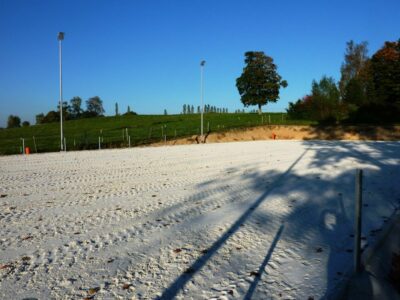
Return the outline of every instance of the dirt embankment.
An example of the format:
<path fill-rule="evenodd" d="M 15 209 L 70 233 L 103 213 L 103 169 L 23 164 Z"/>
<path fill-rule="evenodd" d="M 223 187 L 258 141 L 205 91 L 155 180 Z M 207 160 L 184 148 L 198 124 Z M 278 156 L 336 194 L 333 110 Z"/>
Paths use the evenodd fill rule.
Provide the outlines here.
<path fill-rule="evenodd" d="M 216 133 L 211 132 L 206 138 L 206 143 L 228 142 L 237 141 L 266 140 L 272 139 L 287 140 L 382 140 L 387 141 L 400 140 L 400 126 L 342 126 L 305 126 L 283 125 L 269 125 L 243 129 L 237 129 L 224 132 Z M 167 141 L 166 144 L 171 145 L 177 145 L 198 143 L 200 139 L 199 135 L 185 138 Z M 152 145 L 164 145 L 166 142 L 159 142 Z"/>

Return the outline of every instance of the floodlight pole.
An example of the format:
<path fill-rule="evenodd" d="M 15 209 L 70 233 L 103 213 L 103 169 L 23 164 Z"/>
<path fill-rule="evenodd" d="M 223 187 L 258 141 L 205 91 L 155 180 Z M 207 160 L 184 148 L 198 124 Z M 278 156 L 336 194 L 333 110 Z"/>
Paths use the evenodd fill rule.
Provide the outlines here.
<path fill-rule="evenodd" d="M 64 32 L 59 32 L 58 34 L 59 48 L 59 94 L 60 100 L 59 98 L 60 108 L 60 141 L 61 151 L 63 151 L 63 146 L 64 142 L 63 137 L 63 108 L 62 89 L 62 41 L 64 38 Z"/>
<path fill-rule="evenodd" d="M 203 139 L 203 123 L 204 105 L 204 87 L 203 80 L 204 66 L 206 62 L 205 60 L 202 60 L 200 64 L 201 74 L 201 87 L 200 85 L 201 93 L 201 141 L 204 142 Z"/>

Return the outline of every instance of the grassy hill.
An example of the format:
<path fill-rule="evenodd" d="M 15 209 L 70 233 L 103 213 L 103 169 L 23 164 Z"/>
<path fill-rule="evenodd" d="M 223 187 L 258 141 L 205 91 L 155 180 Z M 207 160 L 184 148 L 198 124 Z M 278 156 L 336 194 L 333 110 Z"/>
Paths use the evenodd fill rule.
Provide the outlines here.
<path fill-rule="evenodd" d="M 196 135 L 200 133 L 200 115 L 195 113 L 190 115 L 135 115 L 112 117 L 102 117 L 69 121 L 65 122 L 64 133 L 66 138 L 67 150 L 97 149 L 100 137 L 102 148 L 123 147 L 128 147 L 127 131 L 130 137 L 132 146 L 157 142 L 165 138 L 169 140 L 175 138 Z M 18 128 L 0 130 L 0 154 L 16 154 L 22 152 L 22 143 L 21 138 L 25 138 L 25 146 L 30 147 L 32 153 L 39 152 L 60 151 L 60 123 L 51 123 Z M 228 114 L 206 113 L 204 117 L 204 131 L 207 132 L 208 128 L 213 132 L 246 127 L 258 126 L 262 124 L 268 124 L 269 120 L 274 124 L 309 124 L 310 122 L 286 120 L 286 114 L 280 113 L 273 113 L 260 115 L 252 113 Z"/>

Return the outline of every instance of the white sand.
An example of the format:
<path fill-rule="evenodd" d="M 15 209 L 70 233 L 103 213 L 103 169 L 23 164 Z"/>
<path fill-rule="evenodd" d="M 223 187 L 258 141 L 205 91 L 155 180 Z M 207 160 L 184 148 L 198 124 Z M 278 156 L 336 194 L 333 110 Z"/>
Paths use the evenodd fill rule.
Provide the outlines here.
<path fill-rule="evenodd" d="M 364 246 L 373 243 L 375 234 L 400 204 L 400 142 L 340 142 L 262 141 L 133 149 L 76 152 L 0 157 L 0 299 L 38 298 L 75 299 L 87 297 L 97 299 L 151 299 L 159 297 L 184 299 L 237 298 L 267 299 L 272 298 L 295 299 L 320 298 L 334 293 L 352 269 L 354 172 L 356 168 L 364 168 Z"/>

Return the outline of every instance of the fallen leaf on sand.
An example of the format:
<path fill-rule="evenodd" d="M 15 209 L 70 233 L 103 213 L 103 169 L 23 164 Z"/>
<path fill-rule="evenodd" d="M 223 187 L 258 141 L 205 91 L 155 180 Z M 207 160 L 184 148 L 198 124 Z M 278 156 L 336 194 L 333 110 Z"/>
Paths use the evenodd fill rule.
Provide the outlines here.
<path fill-rule="evenodd" d="M 133 284 L 126 283 L 124 284 L 123 284 L 122 288 L 125 290 L 130 288 L 132 285 Z"/>
<path fill-rule="evenodd" d="M 97 293 L 100 289 L 100 287 L 94 287 L 96 288 L 91 288 L 88 290 L 88 294 L 91 295 L 93 295 Z"/>
<path fill-rule="evenodd" d="M 31 236 L 26 236 L 22 238 L 20 239 L 22 240 L 28 240 L 34 238 Z"/>
<path fill-rule="evenodd" d="M 6 264 L 4 265 L 0 265 L 0 270 L 10 268 L 13 266 L 10 264 Z"/>
<path fill-rule="evenodd" d="M 174 249 L 173 252 L 175 253 L 179 253 L 183 250 L 180 248 L 176 248 L 178 249 Z"/>

